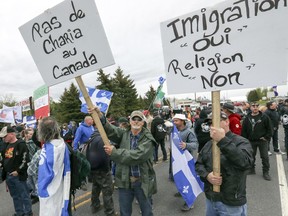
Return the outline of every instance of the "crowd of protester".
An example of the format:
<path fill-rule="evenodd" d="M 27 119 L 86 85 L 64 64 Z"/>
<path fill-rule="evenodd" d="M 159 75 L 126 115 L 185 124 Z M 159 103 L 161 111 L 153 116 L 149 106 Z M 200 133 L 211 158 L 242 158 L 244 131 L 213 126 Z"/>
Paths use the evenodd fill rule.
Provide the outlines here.
<path fill-rule="evenodd" d="M 288 100 L 276 102 L 271 100 L 265 105 L 261 105 L 257 102 L 246 102 L 236 105 L 232 103 L 224 103 L 221 108 L 220 119 L 220 129 L 212 126 L 212 110 L 208 107 L 199 107 L 194 110 L 187 106 L 183 110 L 163 109 L 133 111 L 130 116 L 125 116 L 115 119 L 106 117 L 96 108 L 88 110 L 91 112 L 97 112 L 111 145 L 105 145 L 91 116 L 87 115 L 78 126 L 76 122 L 64 123 L 59 126 L 55 119 L 48 117 L 40 119 L 36 128 L 28 128 L 23 124 L 4 126 L 0 133 L 0 140 L 1 182 L 5 180 L 14 204 L 15 215 L 27 216 L 32 214 L 32 205 L 40 201 L 40 211 L 44 216 L 53 196 L 45 197 L 47 192 L 40 175 L 45 171 L 45 163 L 40 162 L 42 151 L 50 151 L 50 146 L 61 148 L 58 157 L 62 158 L 58 169 L 62 169 L 62 175 L 57 177 L 59 183 L 65 175 L 63 169 L 67 170 L 69 164 L 64 150 L 66 145 L 71 146 L 74 151 L 80 151 L 89 140 L 90 146 L 87 154 L 87 158 L 91 164 L 91 174 L 88 179 L 92 184 L 91 207 L 91 213 L 95 214 L 103 208 L 106 215 L 119 215 L 114 207 L 113 194 L 113 187 L 118 189 L 119 197 L 120 215 L 131 215 L 133 198 L 139 203 L 142 215 L 153 215 L 153 194 L 157 193 L 156 175 L 153 169 L 153 164 L 159 163 L 159 146 L 162 152 L 162 162 L 170 162 L 168 175 L 170 180 L 174 182 L 172 169 L 171 150 L 168 140 L 174 124 L 178 130 L 181 140 L 179 148 L 187 150 L 192 154 L 199 155 L 195 169 L 205 184 L 206 206 L 207 215 L 215 215 L 215 208 L 238 206 L 236 215 L 247 215 L 247 209 L 245 189 L 247 174 L 256 174 L 255 167 L 256 154 L 259 149 L 264 179 L 271 182 L 269 158 L 272 154 L 272 148 L 275 154 L 287 154 L 288 161 Z M 229 180 L 224 169 L 221 177 L 214 176 L 211 167 L 211 138 L 217 141 L 221 152 L 221 165 L 229 166 L 236 175 Z M 239 192 L 243 199 L 229 198 L 233 192 L 232 181 L 238 181 L 242 186 Z M 278 129 L 282 123 L 285 135 L 284 145 L 285 152 L 281 151 L 278 138 Z M 62 185 L 58 185 L 57 197 L 65 203 L 67 198 Z M 226 196 L 217 196 L 211 189 L 211 185 L 222 185 L 222 193 Z M 189 207 L 185 204 L 179 208 L 183 211 L 190 211 L 193 207 Z M 71 215 L 71 206 L 67 204 L 67 214 Z M 103 206 L 99 198 L 101 191 L 103 195 Z M 83 182 L 82 190 L 87 190 L 87 184 Z M 57 211 L 63 211 L 62 207 L 54 209 L 57 216 Z M 239 161 L 243 161 L 236 166 L 231 166 Z M 72 202 L 68 193 L 68 203 Z M 177 192 L 176 197 L 181 195 Z"/>

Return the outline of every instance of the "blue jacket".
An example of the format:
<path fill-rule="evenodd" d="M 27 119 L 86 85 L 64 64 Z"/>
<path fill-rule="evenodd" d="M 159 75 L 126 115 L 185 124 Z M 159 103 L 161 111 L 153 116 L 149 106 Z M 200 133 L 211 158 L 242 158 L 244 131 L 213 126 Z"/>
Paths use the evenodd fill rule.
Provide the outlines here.
<path fill-rule="evenodd" d="M 75 135 L 73 147 L 74 151 L 76 151 L 78 149 L 79 143 L 82 144 L 88 141 L 92 134 L 94 130 L 94 127 L 92 126 L 88 126 L 86 123 L 82 122 L 79 127 L 78 127 Z"/>

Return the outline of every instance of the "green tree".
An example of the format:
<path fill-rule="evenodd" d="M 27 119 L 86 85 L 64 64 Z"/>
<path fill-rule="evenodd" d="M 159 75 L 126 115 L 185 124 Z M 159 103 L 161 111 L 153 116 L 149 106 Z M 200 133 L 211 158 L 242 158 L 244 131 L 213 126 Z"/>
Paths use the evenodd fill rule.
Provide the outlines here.
<path fill-rule="evenodd" d="M 72 120 L 77 122 L 81 122 L 85 116 L 86 114 L 80 112 L 81 105 L 81 101 L 79 99 L 79 92 L 75 85 L 72 82 L 68 90 L 65 88 L 63 93 L 60 97 L 59 103 L 53 103 L 52 115 L 56 118 L 58 122 L 62 123 L 66 122 L 67 123 Z"/>
<path fill-rule="evenodd" d="M 100 69 L 97 74 L 98 76 L 97 81 L 98 81 L 102 84 L 97 85 L 96 87 L 97 89 L 106 90 L 114 92 L 112 79 L 109 74 L 106 75 L 102 69 Z"/>
<path fill-rule="evenodd" d="M 144 102 L 144 109 L 149 109 L 150 113 L 153 109 L 153 103 L 156 97 L 156 90 L 152 87 L 154 86 L 150 85 L 149 90 L 145 93 Z"/>
<path fill-rule="evenodd" d="M 0 106 L 2 109 L 4 104 L 5 105 L 9 107 L 14 106 L 15 106 L 16 102 L 16 101 L 12 94 L 4 94 L 6 95 L 1 95 L 0 98 Z"/>
<path fill-rule="evenodd" d="M 261 95 L 260 97 L 259 92 L 256 91 L 258 90 L 252 90 L 248 92 L 247 96 L 247 100 L 250 102 L 259 101 L 261 99 Z"/>
<path fill-rule="evenodd" d="M 117 118 L 122 116 L 126 116 L 130 115 L 131 112 L 135 110 L 140 109 L 138 98 L 137 90 L 133 81 L 133 80 L 130 79 L 130 75 L 124 75 L 123 70 L 119 67 L 118 67 L 114 74 L 114 78 L 112 79 L 113 85 L 113 91 L 115 95 L 115 100 L 112 100 L 111 107 L 111 113 L 113 113 Z"/>

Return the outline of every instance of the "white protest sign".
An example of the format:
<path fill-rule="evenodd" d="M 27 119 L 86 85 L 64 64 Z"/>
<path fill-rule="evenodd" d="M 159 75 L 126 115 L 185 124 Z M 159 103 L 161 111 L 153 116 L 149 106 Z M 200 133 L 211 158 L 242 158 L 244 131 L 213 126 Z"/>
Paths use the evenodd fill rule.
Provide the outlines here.
<path fill-rule="evenodd" d="M 30 99 L 29 98 L 24 100 L 23 100 L 18 103 L 16 103 L 16 106 L 21 106 L 22 108 L 23 113 L 25 111 L 29 111 L 30 109 Z"/>
<path fill-rule="evenodd" d="M 114 59 L 105 34 L 94 0 L 77 0 L 69 1 L 67 0 L 48 10 L 42 14 L 25 24 L 19 28 L 22 35 L 39 70 L 45 82 L 49 86 L 54 85 L 98 69 L 114 64 Z"/>
<path fill-rule="evenodd" d="M 228 0 L 210 8 L 203 8 L 197 11 L 161 23 L 161 31 L 168 93 L 173 94 L 222 90 L 236 89 L 286 84 L 287 80 L 287 43 L 288 29 L 286 23 L 288 16 L 287 0 L 258 0 L 254 1 L 246 0 Z"/>

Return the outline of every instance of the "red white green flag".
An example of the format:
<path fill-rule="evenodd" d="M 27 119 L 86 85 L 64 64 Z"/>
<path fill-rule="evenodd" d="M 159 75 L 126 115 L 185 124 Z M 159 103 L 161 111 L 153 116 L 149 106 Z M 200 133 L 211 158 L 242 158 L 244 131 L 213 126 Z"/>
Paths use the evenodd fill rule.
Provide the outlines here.
<path fill-rule="evenodd" d="M 38 117 L 45 117 L 50 115 L 49 97 L 49 90 L 48 86 L 44 85 L 34 91 L 33 96 L 34 94 L 34 102 L 35 118 L 38 119 L 40 118 Z"/>

